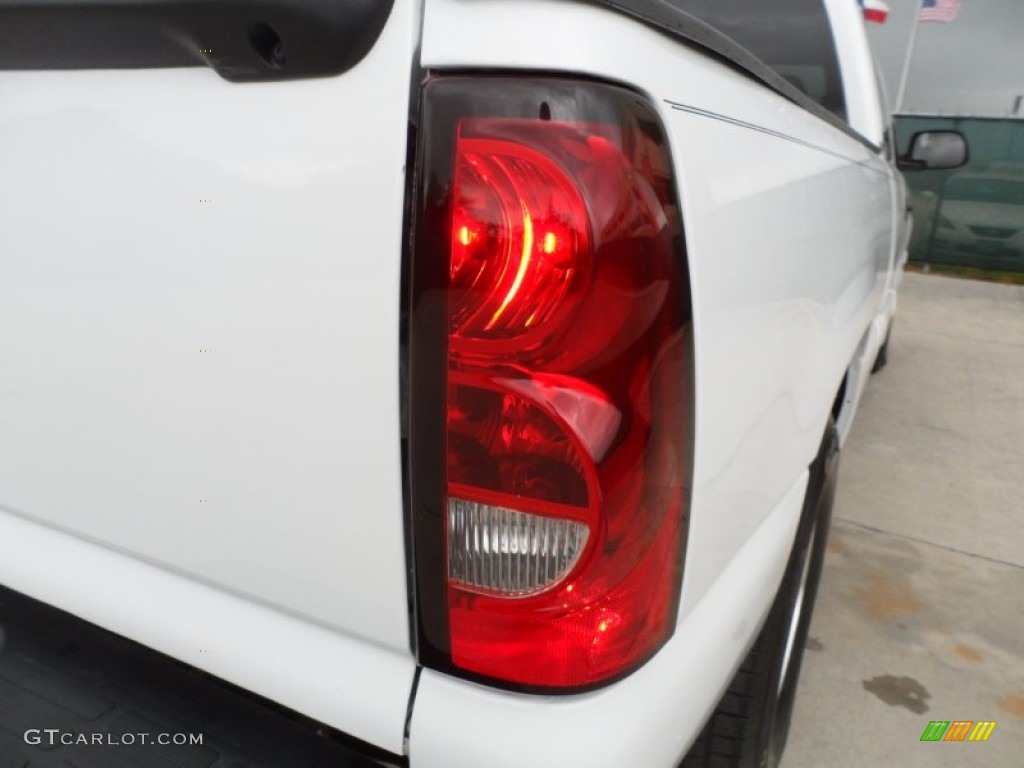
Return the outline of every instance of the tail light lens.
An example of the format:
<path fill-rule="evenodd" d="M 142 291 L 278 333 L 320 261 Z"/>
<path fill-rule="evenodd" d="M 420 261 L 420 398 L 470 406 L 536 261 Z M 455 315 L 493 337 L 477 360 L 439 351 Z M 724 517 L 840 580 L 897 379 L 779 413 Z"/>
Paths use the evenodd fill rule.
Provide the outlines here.
<path fill-rule="evenodd" d="M 414 542 L 419 654 L 422 663 L 453 673 L 526 689 L 579 689 L 616 679 L 641 665 L 672 635 L 677 607 L 691 468 L 692 363 L 689 288 L 671 165 L 659 120 L 644 99 L 620 87 L 568 80 L 452 77 L 432 79 L 424 85 L 411 267 L 409 472 Z"/>

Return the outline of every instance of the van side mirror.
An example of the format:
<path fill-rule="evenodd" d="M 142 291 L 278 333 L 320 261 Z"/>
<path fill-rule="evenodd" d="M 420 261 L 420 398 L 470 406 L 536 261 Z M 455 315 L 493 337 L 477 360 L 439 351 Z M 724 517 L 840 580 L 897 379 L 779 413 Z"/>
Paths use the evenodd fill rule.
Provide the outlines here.
<path fill-rule="evenodd" d="M 947 170 L 963 166 L 968 161 L 968 145 L 966 139 L 960 132 L 943 130 L 919 132 L 913 135 L 907 154 L 898 159 L 898 167 L 902 170 Z"/>

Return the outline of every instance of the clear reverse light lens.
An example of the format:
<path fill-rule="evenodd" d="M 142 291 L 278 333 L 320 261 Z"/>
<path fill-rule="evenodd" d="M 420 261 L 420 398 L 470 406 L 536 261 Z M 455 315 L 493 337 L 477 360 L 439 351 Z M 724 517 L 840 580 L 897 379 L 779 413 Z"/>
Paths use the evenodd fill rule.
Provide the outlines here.
<path fill-rule="evenodd" d="M 589 533 L 588 525 L 578 521 L 550 518 L 501 507 L 453 498 L 448 499 L 448 547 L 449 579 L 463 588 L 487 594 L 510 596 L 524 596 L 541 592 L 562 580 L 574 567 L 585 547 Z"/>

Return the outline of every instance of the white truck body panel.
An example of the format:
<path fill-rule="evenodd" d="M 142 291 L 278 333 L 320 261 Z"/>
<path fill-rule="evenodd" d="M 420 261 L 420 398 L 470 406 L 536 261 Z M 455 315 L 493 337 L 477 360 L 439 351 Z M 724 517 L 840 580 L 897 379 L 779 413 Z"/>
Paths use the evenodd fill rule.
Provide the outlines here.
<path fill-rule="evenodd" d="M 387 711 L 324 719 L 358 737 L 399 752 L 412 672 L 402 497 L 399 407 L 399 313 L 410 70 L 418 34 L 418 7 L 400 2 L 371 53 L 344 76 L 280 83 L 231 84 L 209 69 L 0 72 L 0 513 L 8 527 L 21 518 L 81 537 L 165 572 L 157 594 L 119 603 L 104 589 L 86 600 L 74 562 L 91 573 L 115 562 L 98 548 L 81 548 L 61 581 L 38 582 L 5 560 L 4 582 L 135 639 L 149 643 L 171 620 L 180 627 L 155 645 L 165 652 L 254 690 L 278 693 L 296 709 L 324 717 L 324 685 L 337 700 L 331 711 L 353 713 L 377 696 L 389 700 Z M 233 657 L 240 635 L 214 648 L 204 626 L 213 602 L 245 617 L 244 634 L 268 643 L 331 631 L 337 639 L 280 648 L 328 674 L 340 654 L 354 668 L 374 669 L 381 653 L 405 658 L 395 674 L 380 677 L 336 675 L 304 687 L 280 679 L 285 669 L 254 650 Z M 109 584 L 141 567 L 92 574 Z"/>
<path fill-rule="evenodd" d="M 569 0 L 399 0 L 371 54 L 343 76 L 238 86 L 205 69 L 0 73 L 0 582 L 244 686 L 381 748 L 408 755 L 413 768 L 674 765 L 696 735 L 768 612 L 792 546 L 811 463 L 844 378 L 847 401 L 838 425 L 844 437 L 893 310 L 895 175 L 882 154 L 716 59 L 618 12 Z M 536 697 L 493 689 L 423 669 L 414 695 L 401 465 L 399 329 L 410 80 L 417 66 L 430 73 L 519 70 L 591 77 L 624 84 L 647 96 L 666 128 L 679 189 L 691 278 L 695 353 L 695 456 L 687 550 L 676 633 L 645 667 L 609 687 L 573 696 Z M 851 0 L 829 0 L 851 123 L 870 142 L 880 142 L 884 122 L 856 9 Z"/>
<path fill-rule="evenodd" d="M 409 648 L 399 441 L 398 331 L 409 69 L 414 44 L 412 7 L 399 8 L 372 53 L 346 76 L 290 83 L 232 85 L 207 69 L 0 73 L 5 180 L 0 189 L 0 357 L 3 361 L 0 463 L 5 508 L 397 650 Z M 359 116 L 373 104 L 373 119 Z"/>
<path fill-rule="evenodd" d="M 631 677 L 591 694 L 540 699 L 491 690 L 424 670 L 417 693 L 410 733 L 410 755 L 415 766 L 450 766 L 457 752 L 460 765 L 535 766 L 675 765 L 695 736 L 752 639 L 776 591 L 791 546 L 806 477 L 835 396 L 848 370 L 852 374 L 840 427 L 844 437 L 888 321 L 883 303 L 893 251 L 892 190 L 897 178 L 883 156 L 723 64 L 656 31 L 598 7 L 544 0 L 428 0 L 425 7 L 422 64 L 431 70 L 472 69 L 501 61 L 511 68 L 579 73 L 624 82 L 644 93 L 659 112 L 670 139 L 680 190 L 691 274 L 696 360 L 696 435 L 691 514 L 679 622 L 674 636 L 659 654 Z M 864 40 L 855 37 L 838 46 L 842 65 L 862 74 L 848 105 L 850 121 L 872 140 L 881 140 L 882 121 Z M 862 35 L 854 4 L 829 3 L 840 40 L 843 28 Z M 451 29 L 472 29 L 472 35 L 449 35 Z M 718 642 L 701 645 L 712 634 Z"/>

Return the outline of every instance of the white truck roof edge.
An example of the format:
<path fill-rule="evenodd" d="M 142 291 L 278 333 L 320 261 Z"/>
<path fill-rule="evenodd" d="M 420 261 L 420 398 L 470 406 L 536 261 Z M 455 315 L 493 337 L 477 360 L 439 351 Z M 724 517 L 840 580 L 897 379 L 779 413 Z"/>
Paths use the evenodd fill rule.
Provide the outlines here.
<path fill-rule="evenodd" d="M 850 126 L 872 144 L 880 147 L 884 141 L 885 120 L 874 64 L 864 24 L 861 8 L 852 1 L 842 0 L 825 0 L 832 25 L 842 74 L 847 108 L 847 118 Z"/>

